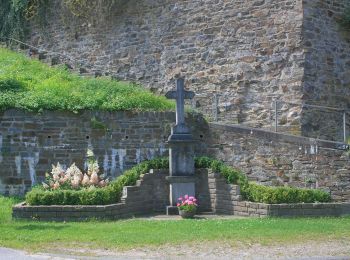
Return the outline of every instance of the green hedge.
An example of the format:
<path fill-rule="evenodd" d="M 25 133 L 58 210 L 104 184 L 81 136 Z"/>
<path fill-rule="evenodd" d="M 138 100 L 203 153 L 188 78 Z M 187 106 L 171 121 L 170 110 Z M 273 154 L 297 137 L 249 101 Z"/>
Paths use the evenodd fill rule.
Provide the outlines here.
<path fill-rule="evenodd" d="M 131 186 L 135 185 L 141 174 L 145 174 L 151 169 L 169 168 L 168 160 L 163 158 L 159 158 L 149 161 L 143 162 L 129 170 L 112 182 L 105 188 L 99 188 L 76 190 L 60 190 L 50 191 L 46 190 L 41 186 L 34 187 L 31 191 L 26 194 L 26 202 L 30 205 L 104 205 L 119 202 L 121 197 L 124 186 Z"/>
<path fill-rule="evenodd" d="M 241 171 L 226 165 L 221 161 L 205 157 L 201 157 L 196 159 L 195 163 L 197 168 L 211 168 L 214 172 L 218 172 L 226 179 L 228 183 L 240 185 L 241 194 L 245 200 L 256 202 L 271 204 L 290 203 L 303 203 L 326 202 L 330 202 L 331 198 L 330 194 L 324 191 L 315 189 L 306 189 L 290 187 L 273 187 L 261 185 L 255 183 L 249 182 L 246 176 Z"/>
<path fill-rule="evenodd" d="M 151 169 L 163 169 L 169 167 L 169 163 L 167 158 L 159 158 L 152 160 L 143 162 L 129 170 L 112 182 L 105 188 L 85 189 L 76 191 L 74 190 L 64 190 L 48 191 L 39 186 L 32 189 L 26 196 L 26 202 L 30 205 L 104 205 L 119 202 L 121 197 L 124 186 L 131 186 L 135 185 L 141 174 L 145 174 Z M 238 184 L 241 190 L 241 194 L 244 199 L 254 202 L 259 202 L 271 204 L 286 203 L 300 203 L 327 202 L 331 201 L 330 194 L 321 190 L 311 189 L 306 189 L 287 187 L 270 187 L 257 184 L 248 181 L 247 177 L 240 171 L 224 164 L 222 161 L 217 160 L 207 157 L 199 157 L 195 159 L 195 168 L 209 168 L 216 172 L 220 173 L 230 184 Z"/>

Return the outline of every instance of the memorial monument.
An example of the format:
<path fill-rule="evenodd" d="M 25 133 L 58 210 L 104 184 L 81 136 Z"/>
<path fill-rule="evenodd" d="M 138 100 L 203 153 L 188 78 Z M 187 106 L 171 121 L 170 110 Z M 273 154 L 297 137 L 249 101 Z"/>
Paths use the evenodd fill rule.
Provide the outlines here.
<path fill-rule="evenodd" d="M 194 145 L 195 141 L 188 127 L 185 123 L 185 110 L 184 105 L 185 99 L 192 99 L 195 94 L 191 91 L 186 91 L 184 87 L 184 78 L 179 78 L 176 82 L 176 90 L 167 92 L 166 95 L 167 99 L 176 99 L 176 125 L 172 128 L 171 133 L 168 139 L 169 151 L 169 170 L 170 174 L 167 178 L 170 186 L 170 204 L 166 210 L 167 214 L 170 215 L 179 214 L 176 205 L 178 198 L 185 195 L 195 196 L 195 180 L 194 175 L 195 171 L 194 164 Z"/>

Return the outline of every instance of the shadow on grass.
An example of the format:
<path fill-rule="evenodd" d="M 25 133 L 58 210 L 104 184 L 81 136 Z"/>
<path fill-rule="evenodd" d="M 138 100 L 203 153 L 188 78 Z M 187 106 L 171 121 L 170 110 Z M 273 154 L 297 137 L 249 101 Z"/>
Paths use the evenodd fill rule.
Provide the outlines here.
<path fill-rule="evenodd" d="M 61 230 L 65 229 L 69 227 L 69 225 L 55 226 L 48 225 L 36 224 L 28 224 L 21 226 L 15 228 L 18 230 L 29 230 L 33 231 L 38 230 Z"/>

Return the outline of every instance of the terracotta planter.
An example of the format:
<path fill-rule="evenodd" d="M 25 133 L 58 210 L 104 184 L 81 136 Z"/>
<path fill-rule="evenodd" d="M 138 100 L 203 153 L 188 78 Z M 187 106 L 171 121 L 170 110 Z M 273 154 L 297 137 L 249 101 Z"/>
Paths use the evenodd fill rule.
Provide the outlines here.
<path fill-rule="evenodd" d="M 193 218 L 196 213 L 196 209 L 192 211 L 188 211 L 182 210 L 179 209 L 179 214 L 182 218 L 186 219 L 191 218 Z"/>

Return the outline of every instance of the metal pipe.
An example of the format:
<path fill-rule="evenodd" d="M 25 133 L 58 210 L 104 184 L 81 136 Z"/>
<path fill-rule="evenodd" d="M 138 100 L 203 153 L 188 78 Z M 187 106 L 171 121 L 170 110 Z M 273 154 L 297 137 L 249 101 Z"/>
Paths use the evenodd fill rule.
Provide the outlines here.
<path fill-rule="evenodd" d="M 278 103 L 277 98 L 274 102 L 275 117 L 275 132 L 278 132 L 278 116 L 277 105 L 277 101 Z"/>
<path fill-rule="evenodd" d="M 343 114 L 343 139 L 344 143 L 347 143 L 347 139 L 346 126 L 346 111 L 344 111 Z"/>
<path fill-rule="evenodd" d="M 215 92 L 214 97 L 214 105 L 213 109 L 214 117 L 214 121 L 218 122 L 218 96 Z"/>

